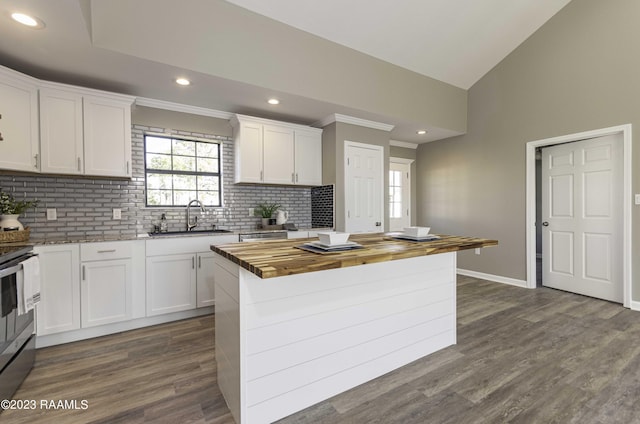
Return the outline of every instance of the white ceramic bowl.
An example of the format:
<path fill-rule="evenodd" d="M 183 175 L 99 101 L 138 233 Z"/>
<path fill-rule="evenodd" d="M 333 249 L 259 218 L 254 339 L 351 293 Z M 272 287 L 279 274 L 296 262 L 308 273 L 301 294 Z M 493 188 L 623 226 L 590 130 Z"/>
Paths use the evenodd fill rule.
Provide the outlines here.
<path fill-rule="evenodd" d="M 417 227 L 404 227 L 404 234 L 415 237 L 424 237 L 428 235 L 430 230 L 430 227 L 419 227 L 415 226 Z"/>
<path fill-rule="evenodd" d="M 318 236 L 321 243 L 327 245 L 336 245 L 343 244 L 347 242 L 350 235 L 350 233 L 326 232 L 317 232 Z"/>

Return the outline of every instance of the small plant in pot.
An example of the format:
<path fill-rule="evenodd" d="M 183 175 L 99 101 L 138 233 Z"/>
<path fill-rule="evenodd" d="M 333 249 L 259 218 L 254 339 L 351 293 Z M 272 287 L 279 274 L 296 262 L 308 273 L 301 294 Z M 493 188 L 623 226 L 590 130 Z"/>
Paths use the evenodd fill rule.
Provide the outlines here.
<path fill-rule="evenodd" d="M 254 215 L 262 218 L 262 226 L 265 227 L 269 224 L 269 219 L 271 219 L 273 214 L 282 206 L 275 203 L 271 204 L 265 203 L 260 203 L 254 210 Z"/>
<path fill-rule="evenodd" d="M 0 230 L 11 229 L 23 230 L 24 228 L 17 218 L 25 211 L 36 206 L 38 202 L 37 200 L 33 201 L 16 201 L 13 195 L 0 190 Z"/>

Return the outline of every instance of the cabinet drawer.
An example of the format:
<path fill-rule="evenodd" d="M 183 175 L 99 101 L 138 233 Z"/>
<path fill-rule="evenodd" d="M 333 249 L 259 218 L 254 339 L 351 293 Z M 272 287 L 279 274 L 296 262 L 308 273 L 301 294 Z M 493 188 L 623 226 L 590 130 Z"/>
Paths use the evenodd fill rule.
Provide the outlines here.
<path fill-rule="evenodd" d="M 120 259 L 126 259 L 132 257 L 133 246 L 131 241 L 120 241 L 116 242 L 108 242 L 86 243 L 80 245 L 80 258 L 82 262 L 89 261 Z"/>

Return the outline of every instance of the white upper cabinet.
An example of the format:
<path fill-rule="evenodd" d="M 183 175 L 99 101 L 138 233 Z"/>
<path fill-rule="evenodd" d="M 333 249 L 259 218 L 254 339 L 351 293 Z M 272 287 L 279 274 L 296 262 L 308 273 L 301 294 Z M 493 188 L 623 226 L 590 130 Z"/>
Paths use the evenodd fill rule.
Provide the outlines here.
<path fill-rule="evenodd" d="M 42 172 L 60 174 L 73 174 L 115 177 L 131 177 L 131 111 L 132 97 L 108 93 L 51 83 L 47 83 L 40 90 L 40 112 Z"/>
<path fill-rule="evenodd" d="M 117 100 L 95 96 L 84 96 L 83 102 L 84 110 L 85 169 L 85 175 L 100 175 L 122 177 L 131 177 L 131 106 L 133 99 L 125 101 Z"/>
<path fill-rule="evenodd" d="M 45 173 L 83 174 L 83 132 L 82 109 L 82 96 L 74 93 L 51 89 L 40 89 L 40 143 L 42 159 L 41 164 L 41 171 Z"/>
<path fill-rule="evenodd" d="M 313 186 L 316 185 L 322 185 L 322 153 L 321 130 L 312 129 L 308 131 L 300 130 L 295 130 L 295 145 L 294 149 L 295 155 L 295 180 L 296 184 Z"/>
<path fill-rule="evenodd" d="M 236 124 L 234 129 L 235 139 L 235 177 L 236 182 L 259 183 L 263 182 L 263 145 L 262 124 L 250 121 L 242 121 Z"/>
<path fill-rule="evenodd" d="M 234 129 L 235 159 L 235 183 L 255 183 L 289 185 L 322 185 L 322 142 L 321 138 L 322 130 L 293 124 L 240 115 L 236 115 L 232 122 Z"/>
<path fill-rule="evenodd" d="M 0 66 L 0 169 L 33 172 L 39 172 L 38 151 L 38 112 L 36 80 L 6 68 Z"/>
<path fill-rule="evenodd" d="M 294 157 L 293 153 L 294 147 L 294 131 L 290 128 L 272 125 L 263 125 L 263 182 L 271 184 L 294 184 Z"/>

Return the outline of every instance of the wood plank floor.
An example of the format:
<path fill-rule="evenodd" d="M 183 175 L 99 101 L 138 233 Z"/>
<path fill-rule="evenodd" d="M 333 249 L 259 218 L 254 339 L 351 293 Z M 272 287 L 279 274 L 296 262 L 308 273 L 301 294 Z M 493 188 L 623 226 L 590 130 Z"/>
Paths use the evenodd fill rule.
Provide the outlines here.
<path fill-rule="evenodd" d="M 421 359 L 391 373 L 281 420 L 279 424 L 442 423 L 573 423 L 587 424 L 640 423 L 640 314 L 611 303 L 545 288 L 528 290 L 466 277 L 458 277 L 458 344 Z M 213 346 L 214 317 L 209 316 L 129 332 L 97 339 L 38 350 L 36 367 L 16 394 L 15 399 L 88 400 L 87 410 L 61 410 L 5 411 L 0 414 L 0 423 L 234 423 L 217 387 Z"/>

